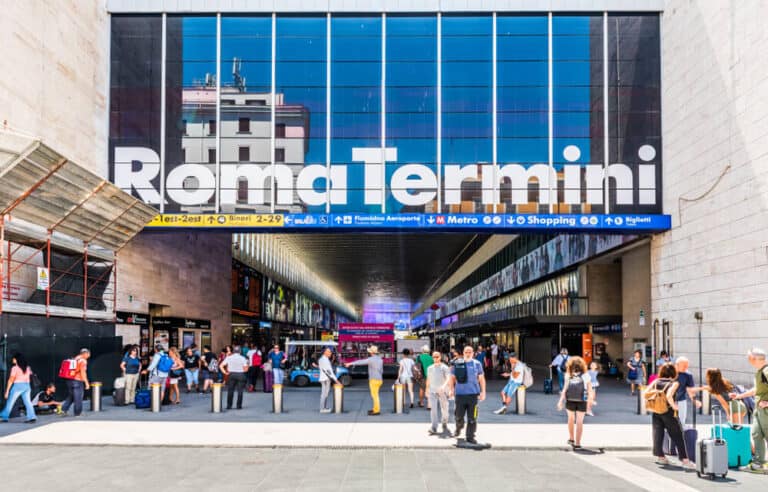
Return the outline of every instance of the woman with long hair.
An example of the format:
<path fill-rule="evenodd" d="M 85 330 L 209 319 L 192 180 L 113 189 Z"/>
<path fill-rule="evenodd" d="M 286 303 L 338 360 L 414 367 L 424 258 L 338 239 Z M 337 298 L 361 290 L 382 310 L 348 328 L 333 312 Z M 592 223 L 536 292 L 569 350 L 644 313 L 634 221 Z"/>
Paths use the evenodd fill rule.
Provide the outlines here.
<path fill-rule="evenodd" d="M 169 399 L 173 401 L 174 404 L 180 404 L 180 393 L 178 384 L 180 379 L 183 374 L 184 364 L 176 347 L 171 347 L 169 350 L 169 355 L 173 361 L 173 365 L 169 374 L 169 380 L 170 392 Z"/>
<path fill-rule="evenodd" d="M 572 356 L 567 359 L 563 388 L 557 406 L 558 410 L 566 409 L 568 417 L 569 444 L 575 449 L 580 449 L 583 430 L 583 423 L 587 410 L 594 398 L 594 392 L 584 359 L 578 356 Z"/>
<path fill-rule="evenodd" d="M 6 405 L 0 413 L 0 419 L 4 422 L 8 422 L 9 416 L 17 399 L 21 397 L 26 410 L 26 417 L 25 422 L 32 423 L 36 421 L 36 415 L 31 400 L 31 381 L 32 371 L 25 358 L 21 353 L 15 353 L 12 358 L 12 362 L 13 366 L 10 373 L 5 392 Z"/>
<path fill-rule="evenodd" d="M 694 388 L 693 391 L 697 392 L 705 390 L 709 392 L 717 401 L 731 423 L 738 425 L 742 425 L 747 409 L 744 403 L 738 400 L 731 399 L 729 393 L 734 392 L 734 385 L 724 377 L 719 369 L 715 368 L 711 368 L 706 370 L 706 385 L 698 388 Z"/>
<path fill-rule="evenodd" d="M 670 464 L 663 450 L 663 443 L 665 432 L 668 434 L 678 452 L 678 457 L 681 461 L 684 468 L 692 469 L 694 466 L 688 457 L 688 451 L 685 445 L 682 425 L 677 416 L 678 404 L 675 400 L 675 395 L 679 385 L 677 378 L 678 373 L 673 363 L 666 363 L 660 368 L 658 373 L 659 377 L 649 386 L 648 390 L 660 389 L 664 394 L 668 404 L 668 410 L 663 413 L 652 413 L 653 454 L 656 458 L 657 464 L 666 465 Z"/>

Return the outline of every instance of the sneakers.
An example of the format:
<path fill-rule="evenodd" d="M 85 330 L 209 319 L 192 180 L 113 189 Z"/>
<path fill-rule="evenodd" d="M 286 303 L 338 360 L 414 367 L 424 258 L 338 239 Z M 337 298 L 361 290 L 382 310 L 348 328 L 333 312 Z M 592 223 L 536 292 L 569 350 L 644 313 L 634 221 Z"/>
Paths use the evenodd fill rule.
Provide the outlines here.
<path fill-rule="evenodd" d="M 694 470 L 696 469 L 696 465 L 692 462 L 689 460 L 685 462 L 682 462 L 681 465 L 684 470 Z"/>
<path fill-rule="evenodd" d="M 762 472 L 766 470 L 765 469 L 763 465 L 759 463 L 753 461 L 746 467 L 747 471 L 758 471 Z"/>
<path fill-rule="evenodd" d="M 320 413 L 323 414 L 331 413 L 331 409 L 324 408 L 320 410 Z"/>
<path fill-rule="evenodd" d="M 585 413 L 587 414 L 585 415 L 589 416 L 594 417 L 594 413 L 591 411 L 589 411 Z"/>
<path fill-rule="evenodd" d="M 505 406 L 503 406 L 492 413 L 498 415 L 502 415 L 507 413 L 507 407 Z"/>
<path fill-rule="evenodd" d="M 375 412 L 372 410 L 370 410 L 366 413 L 370 416 L 375 416 L 380 415 L 380 412 Z"/>

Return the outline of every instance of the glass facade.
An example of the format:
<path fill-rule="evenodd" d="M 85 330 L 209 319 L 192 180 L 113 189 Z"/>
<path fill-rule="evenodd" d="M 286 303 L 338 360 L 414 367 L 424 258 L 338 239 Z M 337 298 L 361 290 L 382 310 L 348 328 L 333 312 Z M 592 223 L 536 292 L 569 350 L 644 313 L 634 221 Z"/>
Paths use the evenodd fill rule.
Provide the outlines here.
<path fill-rule="evenodd" d="M 657 14 L 483 14 L 153 15 L 112 17 L 112 45 L 110 154 L 113 182 L 166 212 L 229 213 L 265 212 L 588 213 L 661 213 L 660 60 L 659 18 Z"/>

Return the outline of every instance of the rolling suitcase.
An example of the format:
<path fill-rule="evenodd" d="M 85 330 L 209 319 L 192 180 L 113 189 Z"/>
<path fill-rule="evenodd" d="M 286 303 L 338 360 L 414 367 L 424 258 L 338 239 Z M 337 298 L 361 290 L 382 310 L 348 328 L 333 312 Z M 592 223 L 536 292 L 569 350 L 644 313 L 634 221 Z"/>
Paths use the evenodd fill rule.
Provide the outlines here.
<path fill-rule="evenodd" d="M 720 435 L 727 444 L 728 454 L 728 467 L 734 468 L 748 465 L 751 459 L 752 454 L 751 449 L 751 428 L 746 426 L 735 425 L 730 420 L 728 423 L 713 427 L 711 433 L 713 438 Z"/>
<path fill-rule="evenodd" d="M 713 480 L 717 476 L 725 478 L 728 471 L 728 446 L 722 435 L 719 437 L 702 438 L 696 445 L 696 470 L 699 477 L 706 475 Z M 715 425 L 715 412 L 713 412 L 713 429 L 722 428 L 722 414 L 720 418 L 720 426 Z"/>
<path fill-rule="evenodd" d="M 552 394 L 553 392 L 553 388 L 552 369 L 550 365 L 549 370 L 549 378 L 544 379 L 544 393 L 547 394 Z"/>
<path fill-rule="evenodd" d="M 140 383 L 135 395 L 134 402 L 136 409 L 149 409 L 151 406 L 151 395 L 150 391 L 148 387 L 148 378 L 147 381 L 147 386 L 145 386 Z"/>
<path fill-rule="evenodd" d="M 263 387 L 263 391 L 266 393 L 271 393 L 273 390 L 273 372 L 271 371 L 264 371 Z"/>
<path fill-rule="evenodd" d="M 124 406 L 126 403 L 125 387 L 121 388 L 115 388 L 113 391 L 113 401 L 115 406 Z"/>

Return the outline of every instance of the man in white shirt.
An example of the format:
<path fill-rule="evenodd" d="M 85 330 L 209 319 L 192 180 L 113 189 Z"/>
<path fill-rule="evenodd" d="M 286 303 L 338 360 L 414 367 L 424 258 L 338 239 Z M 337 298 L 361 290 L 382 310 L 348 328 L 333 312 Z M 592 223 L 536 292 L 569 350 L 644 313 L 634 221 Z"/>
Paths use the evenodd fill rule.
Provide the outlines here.
<path fill-rule="evenodd" d="M 509 377 L 509 380 L 501 392 L 501 396 L 503 405 L 498 410 L 494 411 L 494 414 L 501 415 L 506 413 L 511 402 L 517 390 L 523 383 L 524 374 L 526 369 L 526 365 L 518 359 L 515 352 L 510 352 L 509 356 L 510 372 L 501 374 L 502 377 Z"/>
<path fill-rule="evenodd" d="M 234 393 L 236 390 L 238 392 L 237 409 L 242 409 L 243 393 L 246 383 L 246 374 L 249 366 L 246 358 L 241 355 L 241 347 L 235 346 L 232 354 L 225 358 L 220 365 L 221 372 L 226 376 L 228 375 L 227 384 L 227 410 L 232 409 Z"/>
<path fill-rule="evenodd" d="M 433 364 L 428 368 L 426 378 L 426 389 L 430 409 L 431 425 L 429 432 L 430 435 L 436 435 L 438 423 L 438 406 L 440 413 L 439 417 L 442 424 L 442 430 L 444 434 L 451 434 L 448 428 L 449 410 L 449 405 L 448 398 L 451 387 L 451 372 L 449 367 L 442 362 L 442 357 L 440 352 L 436 351 L 432 354 Z"/>
<path fill-rule="evenodd" d="M 320 409 L 320 413 L 330 413 L 331 409 L 327 407 L 332 380 L 334 384 L 339 384 L 339 383 L 330 360 L 332 353 L 331 347 L 325 347 L 322 355 L 318 361 L 319 373 L 319 379 L 321 386 Z"/>

